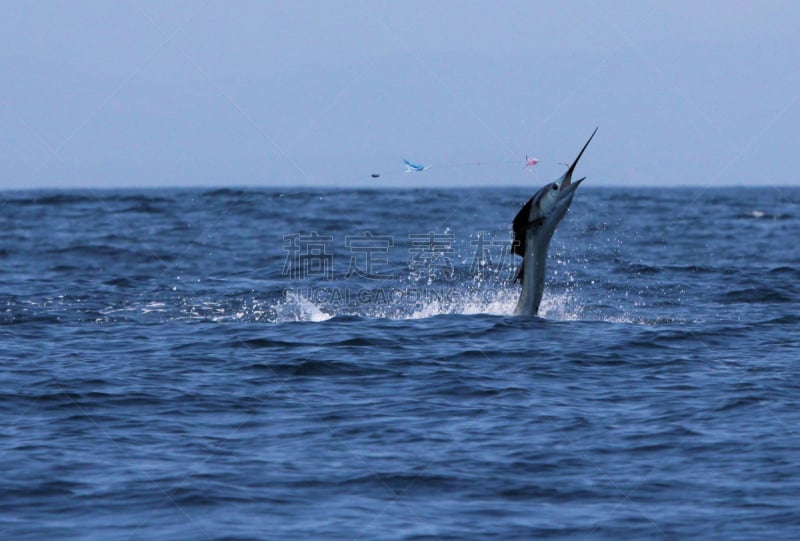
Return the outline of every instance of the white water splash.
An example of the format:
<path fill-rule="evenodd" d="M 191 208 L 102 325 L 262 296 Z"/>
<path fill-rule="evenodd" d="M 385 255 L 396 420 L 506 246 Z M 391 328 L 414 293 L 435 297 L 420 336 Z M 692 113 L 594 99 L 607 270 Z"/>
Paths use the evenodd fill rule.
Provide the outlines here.
<path fill-rule="evenodd" d="M 483 314 L 501 316 L 513 315 L 519 295 L 519 288 L 511 286 L 500 288 L 482 288 L 473 284 L 463 284 L 456 289 L 457 294 L 417 299 L 413 302 L 367 302 L 355 304 L 341 304 L 316 302 L 306 295 L 296 292 L 287 291 L 285 296 L 270 307 L 268 321 L 278 323 L 299 321 L 320 322 L 338 316 L 354 316 L 381 319 L 406 320 L 422 319 L 443 315 L 472 315 Z M 572 321 L 581 319 L 582 310 L 571 292 L 546 294 L 543 300 L 539 315 L 548 319 Z"/>
<path fill-rule="evenodd" d="M 553 294 L 546 291 L 542 299 L 539 309 L 539 316 L 547 319 L 563 321 L 577 321 L 582 319 L 582 308 L 577 302 L 571 291 Z"/>
<path fill-rule="evenodd" d="M 416 320 L 445 315 L 473 315 L 512 316 L 520 294 L 520 287 L 495 278 L 484 281 L 477 278 L 467 281 L 443 284 L 429 289 L 425 281 L 400 281 L 391 289 L 382 288 L 371 290 L 354 288 L 345 296 L 346 286 L 324 290 L 287 290 L 277 299 L 241 298 L 234 301 L 203 298 L 178 298 L 175 302 L 145 301 L 106 308 L 98 322 L 133 313 L 152 316 L 163 316 L 170 320 L 203 320 L 221 323 L 233 321 L 281 323 L 292 322 L 323 322 L 335 317 L 360 317 L 373 319 Z M 545 292 L 538 315 L 543 318 L 556 321 L 600 320 L 630 323 L 629 318 L 597 315 L 587 311 L 570 285 L 566 290 Z M 336 291 L 340 296 L 330 296 L 331 291 Z M 392 293 L 405 293 L 394 297 Z M 359 293 L 371 294 L 362 297 Z"/>
<path fill-rule="evenodd" d="M 399 317 L 388 316 L 393 319 L 418 319 L 431 317 L 439 315 L 457 314 L 472 315 L 480 314 L 499 315 L 512 315 L 519 293 L 510 288 L 501 290 L 491 290 L 491 295 L 476 289 L 466 290 L 464 295 L 455 300 L 443 302 L 434 298 L 427 302 L 419 303 L 410 314 Z"/>
<path fill-rule="evenodd" d="M 287 291 L 284 298 L 280 300 L 269 309 L 273 315 L 267 319 L 275 323 L 280 323 L 292 321 L 298 321 L 321 322 L 332 318 L 335 314 L 326 313 L 310 300 L 295 292 Z"/>

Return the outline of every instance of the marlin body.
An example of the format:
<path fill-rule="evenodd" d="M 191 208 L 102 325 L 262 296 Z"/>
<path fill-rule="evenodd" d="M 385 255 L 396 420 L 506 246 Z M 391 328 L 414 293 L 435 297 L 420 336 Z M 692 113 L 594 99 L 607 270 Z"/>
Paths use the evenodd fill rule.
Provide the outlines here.
<path fill-rule="evenodd" d="M 583 153 L 596 133 L 597 127 L 576 158 L 565 173 L 556 181 L 542 187 L 525 203 L 514 219 L 512 227 L 514 236 L 511 251 L 524 258 L 513 281 L 521 281 L 522 289 L 515 311 L 515 315 L 536 315 L 543 296 L 547 253 L 550 241 L 556 228 L 566 213 L 572 201 L 575 191 L 585 178 L 572 182 L 572 174 Z"/>

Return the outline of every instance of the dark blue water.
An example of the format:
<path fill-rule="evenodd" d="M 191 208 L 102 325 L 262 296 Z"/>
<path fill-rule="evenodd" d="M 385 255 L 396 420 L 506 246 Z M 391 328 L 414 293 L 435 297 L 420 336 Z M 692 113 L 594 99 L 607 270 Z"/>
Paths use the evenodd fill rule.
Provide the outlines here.
<path fill-rule="evenodd" d="M 800 525 L 800 189 L 602 189 L 582 187 L 551 245 L 548 287 L 539 318 L 511 316 L 519 289 L 507 283 L 517 261 L 507 254 L 509 222 L 532 190 L 299 191 L 227 190 L 8 192 L 0 194 L 0 538 L 9 540 L 210 539 L 799 539 Z"/>

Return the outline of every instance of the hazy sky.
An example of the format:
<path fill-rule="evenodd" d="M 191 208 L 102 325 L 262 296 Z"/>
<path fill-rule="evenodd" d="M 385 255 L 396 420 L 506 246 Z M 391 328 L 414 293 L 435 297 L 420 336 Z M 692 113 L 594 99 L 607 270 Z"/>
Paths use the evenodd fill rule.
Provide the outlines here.
<path fill-rule="evenodd" d="M 106 1 L 20 2 L 1 0 L 0 17 L 0 188 L 225 185 L 459 186 L 481 184 L 539 185 L 561 173 L 559 161 L 570 161 L 596 125 L 601 127 L 579 170 L 595 185 L 726 184 L 799 184 L 800 127 L 800 2 L 759 0 L 640 2 L 578 1 L 424 1 L 140 2 Z M 403 157 L 432 166 L 422 174 L 402 174 Z M 532 171 L 523 170 L 525 153 L 542 160 Z"/>

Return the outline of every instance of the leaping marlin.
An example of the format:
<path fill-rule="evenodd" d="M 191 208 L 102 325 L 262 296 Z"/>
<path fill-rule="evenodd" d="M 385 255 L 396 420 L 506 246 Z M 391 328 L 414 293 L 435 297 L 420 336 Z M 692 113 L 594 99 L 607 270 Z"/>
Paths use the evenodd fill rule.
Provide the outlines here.
<path fill-rule="evenodd" d="M 565 173 L 557 180 L 539 189 L 524 205 L 513 220 L 513 230 L 512 253 L 522 256 L 523 260 L 514 279 L 522 282 L 522 291 L 514 312 L 518 315 L 536 315 L 541 301 L 544 289 L 546 260 L 548 247 L 555 229 L 566 213 L 572 201 L 575 191 L 585 178 L 572 182 L 571 178 L 574 170 L 583 153 L 596 133 L 597 127 L 576 158 Z"/>

